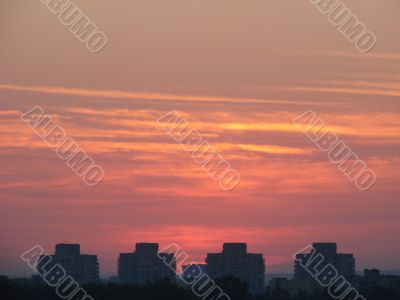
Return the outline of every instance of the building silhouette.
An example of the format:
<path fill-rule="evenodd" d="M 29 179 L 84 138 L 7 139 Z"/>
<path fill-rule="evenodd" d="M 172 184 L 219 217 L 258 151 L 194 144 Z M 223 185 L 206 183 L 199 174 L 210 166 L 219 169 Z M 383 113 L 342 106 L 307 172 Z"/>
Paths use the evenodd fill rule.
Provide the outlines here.
<path fill-rule="evenodd" d="M 57 244 L 55 248 L 55 255 L 50 255 L 51 259 L 44 259 L 40 259 L 38 263 L 38 270 L 50 270 L 50 268 L 57 264 L 61 265 L 64 269 L 68 275 L 69 275 L 76 281 L 81 284 L 84 283 L 99 282 L 99 265 L 97 255 L 88 255 L 80 253 L 80 244 Z M 40 256 L 42 258 L 45 256 Z"/>
<path fill-rule="evenodd" d="M 319 288 L 315 283 L 309 280 L 303 280 L 283 278 L 272 278 L 269 283 L 268 289 L 271 291 L 286 291 L 290 297 L 294 297 L 297 296 L 302 293 L 311 293 Z"/>
<path fill-rule="evenodd" d="M 353 254 L 337 253 L 337 243 L 315 243 L 312 245 L 315 251 L 315 255 L 320 254 L 323 256 L 323 262 L 317 266 L 317 269 L 321 269 L 327 265 L 332 264 L 338 272 L 339 274 L 344 276 L 345 278 L 350 279 L 355 276 L 355 260 Z M 295 255 L 297 259 L 295 263 L 294 278 L 300 280 L 307 280 L 311 278 L 311 276 L 304 267 L 300 265 L 300 261 L 308 260 L 312 254 L 310 253 L 304 253 Z"/>
<path fill-rule="evenodd" d="M 172 282 L 176 282 L 176 273 L 175 275 L 176 264 L 174 254 L 164 253 L 158 253 L 159 245 L 156 243 L 137 243 L 135 253 L 121 253 L 118 262 L 118 272 L 119 282 L 122 284 L 133 284 L 144 285 L 159 280 L 166 279 Z"/>
<path fill-rule="evenodd" d="M 291 297 L 297 296 L 302 293 L 312 293 L 317 290 L 322 288 L 321 286 L 307 270 L 308 269 L 312 269 L 319 273 L 325 267 L 330 264 L 335 268 L 338 274 L 344 276 L 347 281 L 354 282 L 356 277 L 355 268 L 355 260 L 353 254 L 337 253 L 337 243 L 314 243 L 309 253 L 301 253 L 296 255 L 296 260 L 294 264 L 294 277 L 290 280 L 286 278 L 276 278 L 272 279 L 269 285 L 269 290 L 286 290 Z M 307 262 L 308 268 L 303 267 L 300 262 Z M 316 257 L 322 255 L 322 259 Z"/>
<path fill-rule="evenodd" d="M 393 289 L 400 289 L 400 276 L 390 275 L 382 275 L 378 269 L 364 269 L 364 275 L 363 277 L 359 276 L 358 275 L 356 281 L 356 285 L 358 288 L 362 288 L 364 289 L 373 287 L 377 287 Z"/>
<path fill-rule="evenodd" d="M 224 243 L 222 253 L 211 253 L 207 254 L 206 264 L 206 273 L 213 279 L 229 276 L 233 276 L 238 278 L 249 285 L 249 291 L 253 294 L 260 294 L 264 292 L 265 288 L 265 262 L 262 254 L 257 254 L 247 253 L 247 243 Z"/>
<path fill-rule="evenodd" d="M 379 277 L 380 275 L 380 270 L 376 269 L 364 269 L 364 278 L 370 279 L 370 278 L 374 279 Z"/>
<path fill-rule="evenodd" d="M 211 284 L 209 278 L 215 279 L 232 276 L 237 278 L 247 284 L 251 294 L 259 296 L 265 293 L 265 262 L 262 254 L 247 253 L 247 243 L 224 243 L 222 253 L 207 253 L 206 263 L 182 265 L 182 276 L 176 276 L 176 259 L 175 254 L 165 253 L 159 253 L 159 247 L 157 243 L 137 243 L 135 253 L 121 253 L 118 262 L 118 276 L 111 276 L 108 281 L 113 283 L 142 285 L 165 279 L 187 288 L 203 289 L 204 282 Z M 335 276 L 329 279 L 333 287 L 341 274 L 351 285 L 344 285 L 345 289 L 338 289 L 343 297 L 350 295 L 354 299 L 358 299 L 357 289 L 364 290 L 375 288 L 395 290 L 400 291 L 400 276 L 390 275 L 384 275 L 377 269 L 364 269 L 364 276 L 355 275 L 355 260 L 353 254 L 345 253 L 337 253 L 337 243 L 314 243 L 309 252 L 297 254 L 294 266 L 294 277 L 275 277 L 270 280 L 267 289 L 274 296 L 280 297 L 287 295 L 291 297 L 310 295 L 319 290 L 326 288 L 326 284 L 319 283 L 315 278 L 324 278 L 328 273 L 321 272 L 328 264 L 332 264 L 329 274 Z M 34 275 L 29 278 L 24 277 L 11 279 L 17 287 L 32 288 L 43 287 L 48 280 L 55 276 L 65 272 L 62 276 L 68 275 L 79 284 L 90 283 L 102 283 L 99 279 L 99 264 L 96 255 L 89 255 L 81 254 L 79 244 L 57 244 L 53 255 L 41 255 L 36 269 L 39 275 Z M 0 280 L 4 283 L 7 277 L 0 275 Z M 217 294 L 209 293 L 207 297 L 215 298 Z M 197 282 L 193 286 L 188 283 Z M 110 286 L 115 289 L 115 284 Z M 150 285 L 149 289 L 155 288 Z"/>

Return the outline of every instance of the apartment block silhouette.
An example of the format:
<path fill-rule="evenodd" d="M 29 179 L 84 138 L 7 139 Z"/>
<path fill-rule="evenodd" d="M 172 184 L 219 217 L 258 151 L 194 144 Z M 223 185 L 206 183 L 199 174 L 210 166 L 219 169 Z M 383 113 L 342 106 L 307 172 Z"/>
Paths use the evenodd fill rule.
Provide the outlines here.
<path fill-rule="evenodd" d="M 176 282 L 176 275 L 174 271 L 176 267 L 174 254 L 164 253 L 158 253 L 159 247 L 158 243 L 137 243 L 135 253 L 121 253 L 118 262 L 118 270 L 119 282 L 123 284 L 133 284 L 144 285 L 159 280 L 166 279 L 172 282 Z"/>
<path fill-rule="evenodd" d="M 206 272 L 210 277 L 215 279 L 227 276 L 234 276 L 247 283 L 252 294 L 260 294 L 264 292 L 265 288 L 265 262 L 262 254 L 253 254 L 247 252 L 247 243 L 224 243 L 222 253 L 211 253 L 207 254 L 206 263 L 207 261 Z"/>
<path fill-rule="evenodd" d="M 99 282 L 99 265 L 97 255 L 88 255 L 80 253 L 80 244 L 57 244 L 55 248 L 55 255 L 50 255 L 47 259 L 42 256 L 38 263 L 38 270 L 50 270 L 54 265 L 58 264 L 62 266 L 68 275 L 72 276 L 72 278 L 80 284 L 84 283 Z"/>
<path fill-rule="evenodd" d="M 315 249 L 315 254 L 321 254 L 324 259 L 320 265 L 316 267 L 321 269 L 327 265 L 331 264 L 335 267 L 339 274 L 349 279 L 355 276 L 355 260 L 353 254 L 337 253 L 337 243 L 315 243 L 311 246 Z M 297 254 L 296 258 L 298 259 L 295 263 L 295 270 L 294 278 L 296 279 L 303 280 L 310 279 L 311 275 L 307 272 L 305 268 L 300 265 L 299 260 L 307 260 L 313 254 L 309 253 L 303 253 L 301 254 Z"/>

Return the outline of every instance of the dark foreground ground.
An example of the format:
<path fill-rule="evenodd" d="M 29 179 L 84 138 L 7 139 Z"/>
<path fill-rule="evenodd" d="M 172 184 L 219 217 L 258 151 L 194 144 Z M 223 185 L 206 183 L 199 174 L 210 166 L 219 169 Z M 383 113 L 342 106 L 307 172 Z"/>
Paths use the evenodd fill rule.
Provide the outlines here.
<path fill-rule="evenodd" d="M 70 298 L 67 300 L 91 300 L 90 296 L 95 300 L 200 300 L 228 300 L 224 297 L 198 297 L 189 289 L 181 287 L 165 282 L 159 282 L 154 284 L 142 287 L 131 285 L 104 284 L 94 285 L 86 285 L 82 286 L 90 297 L 79 296 Z M 323 291 L 318 292 L 312 295 L 306 295 L 290 298 L 285 291 L 279 291 L 273 293 L 266 291 L 264 296 L 252 297 L 248 294 L 246 285 L 234 278 L 226 278 L 216 282 L 226 294 L 228 294 L 231 300 L 287 300 L 291 299 L 296 300 L 333 300 L 333 298 Z M 17 283 L 3 276 L 0 280 L 0 299 L 9 300 L 58 300 L 62 299 L 55 293 L 55 288 L 44 285 L 36 286 Z M 400 289 L 392 289 L 377 287 L 372 287 L 367 289 L 359 290 L 360 294 L 367 300 L 400 300 Z M 365 300 L 362 298 L 345 298 L 342 300 Z"/>

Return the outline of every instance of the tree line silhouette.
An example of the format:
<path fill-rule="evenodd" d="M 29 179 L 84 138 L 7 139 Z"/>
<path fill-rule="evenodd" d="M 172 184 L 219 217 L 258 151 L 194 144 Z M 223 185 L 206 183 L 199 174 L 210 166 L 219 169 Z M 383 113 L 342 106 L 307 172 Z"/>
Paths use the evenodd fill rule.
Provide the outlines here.
<path fill-rule="evenodd" d="M 201 298 L 195 295 L 190 289 L 165 281 L 159 281 L 145 286 L 129 285 L 121 285 L 113 283 L 101 284 L 88 284 L 82 286 L 94 300 L 201 300 L 219 300 L 205 297 Z M 257 296 L 252 296 L 249 294 L 247 284 L 234 277 L 226 277 L 215 280 L 216 284 L 233 300 L 332 300 L 332 297 L 325 291 L 318 291 L 310 295 L 301 295 L 290 298 L 286 290 L 276 290 L 272 292 L 267 289 L 263 295 Z M 52 287 L 45 285 L 40 285 L 20 284 L 4 276 L 0 276 L 0 299 L 15 300 L 61 300 Z M 359 292 L 368 300 L 400 300 L 400 290 L 378 287 L 371 287 L 367 289 L 360 289 Z M 73 297 L 68 300 L 80 300 Z"/>

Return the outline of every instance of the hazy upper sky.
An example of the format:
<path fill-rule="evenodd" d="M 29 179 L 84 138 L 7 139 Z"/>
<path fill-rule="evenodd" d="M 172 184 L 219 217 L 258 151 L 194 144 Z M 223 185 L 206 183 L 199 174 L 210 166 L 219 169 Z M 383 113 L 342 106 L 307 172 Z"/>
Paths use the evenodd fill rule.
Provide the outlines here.
<path fill-rule="evenodd" d="M 152 0 L 134 1 L 118 0 L 74 1 L 108 37 L 109 42 L 99 54 L 90 53 L 40 0 L 1 0 L 0 8 L 0 274 L 17 275 L 28 269 L 19 258 L 19 254 L 37 244 L 53 253 L 56 242 L 81 242 L 82 252 L 99 255 L 102 275 L 116 273 L 118 253 L 133 251 L 135 242 L 178 243 L 196 261 L 203 261 L 206 253 L 220 251 L 224 241 L 247 242 L 250 251 L 265 254 L 267 272 L 293 271 L 292 253 L 315 241 L 336 241 L 340 251 L 355 253 L 357 269 L 372 267 L 400 270 L 400 212 L 399 191 L 400 167 L 400 42 L 398 37 L 400 2 L 396 0 L 342 0 L 377 37 L 377 45 L 367 54 L 362 54 L 307 0 Z M 362 193 L 292 123 L 292 119 L 307 110 L 314 110 L 377 174 L 377 182 L 371 190 Z M 20 114 L 38 105 L 51 115 L 105 171 L 104 181 L 95 188 L 87 187 L 27 125 L 20 121 Z M 223 191 L 191 157 L 155 121 L 169 110 L 177 110 L 218 150 L 241 175 L 241 183 L 232 191 Z"/>

